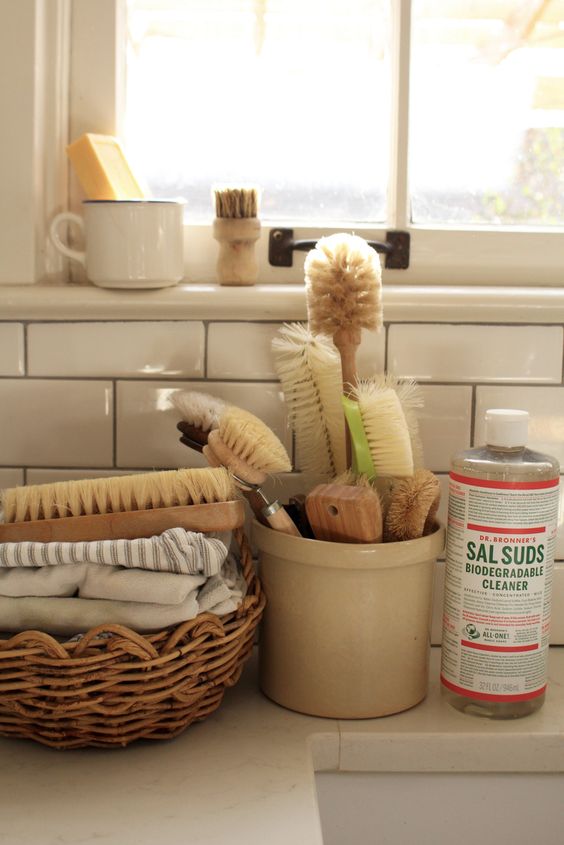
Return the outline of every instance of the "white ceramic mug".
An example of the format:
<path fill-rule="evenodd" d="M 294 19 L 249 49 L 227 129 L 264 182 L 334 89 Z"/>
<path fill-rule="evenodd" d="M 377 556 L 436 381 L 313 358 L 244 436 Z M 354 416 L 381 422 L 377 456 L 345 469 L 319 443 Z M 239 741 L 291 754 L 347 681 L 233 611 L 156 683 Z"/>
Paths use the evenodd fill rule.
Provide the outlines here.
<path fill-rule="evenodd" d="M 88 279 L 96 285 L 108 288 L 156 288 L 174 285 L 183 279 L 183 200 L 146 200 L 87 200 L 83 202 L 84 218 L 70 212 L 59 213 L 51 223 L 50 234 L 53 244 L 63 255 L 82 264 L 85 268 Z M 79 251 L 71 248 L 62 241 L 59 233 L 62 224 L 74 221 L 85 233 L 85 251 Z"/>

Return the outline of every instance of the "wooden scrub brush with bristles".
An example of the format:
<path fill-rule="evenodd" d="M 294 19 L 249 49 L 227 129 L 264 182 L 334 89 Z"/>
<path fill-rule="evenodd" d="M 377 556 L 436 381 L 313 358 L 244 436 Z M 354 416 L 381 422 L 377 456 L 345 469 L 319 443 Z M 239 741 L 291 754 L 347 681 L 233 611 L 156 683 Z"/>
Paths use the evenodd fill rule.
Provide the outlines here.
<path fill-rule="evenodd" d="M 236 500 L 236 490 L 228 470 L 204 468 L 175 470 L 134 475 L 81 480 L 6 489 L 1 497 L 5 523 L 0 524 L 0 542 L 41 541 L 87 541 L 112 538 L 127 539 L 154 536 L 173 526 L 201 532 L 231 530 L 244 522 L 242 503 Z"/>
<path fill-rule="evenodd" d="M 256 416 L 235 406 L 226 405 L 219 418 L 218 425 L 205 432 L 198 430 L 197 411 L 199 407 L 207 420 L 210 398 L 202 394 L 192 393 L 192 402 L 187 414 L 192 423 L 179 422 L 177 426 L 182 433 L 181 442 L 203 453 L 212 467 L 227 467 L 232 474 L 236 484 L 248 500 L 257 518 L 267 522 L 273 529 L 299 536 L 299 531 L 287 513 L 277 501 L 269 502 L 261 488 L 269 473 L 290 472 L 292 465 L 285 448 L 276 435 Z"/>
<path fill-rule="evenodd" d="M 376 330 L 382 327 L 381 268 L 379 257 L 363 238 L 354 235 L 336 234 L 319 240 L 315 248 L 307 254 L 305 265 L 306 294 L 309 326 L 313 332 L 331 336 L 341 356 L 343 391 L 346 397 L 350 395 L 357 382 L 356 351 L 360 343 L 362 329 Z M 347 434 L 347 461 L 350 465 L 350 441 Z"/>
<path fill-rule="evenodd" d="M 316 335 L 305 326 L 295 323 L 283 325 L 272 342 L 276 371 L 279 377 L 287 406 L 289 421 L 295 434 L 299 468 L 321 480 L 328 480 L 343 472 L 346 467 L 345 438 L 345 425 L 341 404 L 342 379 L 340 358 L 330 339 L 322 335 Z"/>
<path fill-rule="evenodd" d="M 194 391 L 177 391 L 170 396 L 170 401 L 182 416 L 182 422 L 176 426 L 185 436 L 202 445 L 206 445 L 209 431 L 218 427 L 220 418 L 228 406 L 223 400 L 206 393 Z"/>
<path fill-rule="evenodd" d="M 413 455 L 409 428 L 397 391 L 391 387 L 372 379 L 359 381 L 353 393 L 353 399 L 357 402 L 376 477 L 382 476 L 393 477 L 406 477 L 414 474 Z"/>
<path fill-rule="evenodd" d="M 217 273 L 219 282 L 223 285 L 242 286 L 255 284 L 258 277 L 258 266 L 255 255 L 255 242 L 260 237 L 261 225 L 258 216 L 258 189 L 254 187 L 233 187 L 227 186 L 214 188 L 216 218 L 213 227 L 213 235 L 220 245 L 217 263 Z"/>

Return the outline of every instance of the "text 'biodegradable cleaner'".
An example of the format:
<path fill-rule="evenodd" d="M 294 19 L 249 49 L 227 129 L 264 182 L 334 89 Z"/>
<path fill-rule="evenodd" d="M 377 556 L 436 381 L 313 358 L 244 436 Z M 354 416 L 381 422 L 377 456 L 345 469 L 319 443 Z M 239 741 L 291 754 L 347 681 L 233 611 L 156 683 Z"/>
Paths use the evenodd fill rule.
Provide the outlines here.
<path fill-rule="evenodd" d="M 450 477 L 441 673 L 442 689 L 452 705 L 462 711 L 494 718 L 514 718 L 531 714 L 543 705 L 546 688 L 552 576 L 558 517 L 559 465 L 555 458 L 526 449 L 529 415 L 526 411 L 496 409 L 486 411 L 486 446 L 458 453 L 452 460 Z"/>

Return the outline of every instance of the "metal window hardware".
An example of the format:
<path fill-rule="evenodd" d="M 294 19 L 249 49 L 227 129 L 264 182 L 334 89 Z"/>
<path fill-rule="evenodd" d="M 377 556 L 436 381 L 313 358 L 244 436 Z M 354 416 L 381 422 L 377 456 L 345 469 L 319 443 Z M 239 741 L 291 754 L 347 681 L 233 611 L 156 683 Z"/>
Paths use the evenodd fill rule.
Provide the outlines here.
<path fill-rule="evenodd" d="M 318 241 L 312 240 L 294 240 L 294 229 L 277 228 L 270 230 L 269 238 L 269 262 L 272 266 L 281 267 L 291 267 L 293 263 L 293 250 L 308 251 L 314 248 Z M 374 248 L 376 252 L 385 254 L 385 268 L 390 269 L 407 269 L 409 265 L 410 241 L 410 234 L 403 231 L 387 231 L 386 236 L 386 242 L 367 241 L 370 246 Z"/>

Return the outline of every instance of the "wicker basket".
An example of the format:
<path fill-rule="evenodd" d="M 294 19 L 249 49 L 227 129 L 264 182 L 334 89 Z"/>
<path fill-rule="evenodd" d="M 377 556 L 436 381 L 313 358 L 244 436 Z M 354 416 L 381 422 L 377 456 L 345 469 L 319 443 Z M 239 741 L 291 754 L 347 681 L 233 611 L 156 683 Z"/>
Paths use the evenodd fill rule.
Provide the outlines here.
<path fill-rule="evenodd" d="M 60 642 L 44 632 L 28 631 L 0 640 L 0 735 L 32 739 L 48 746 L 63 749 L 90 746 L 108 747 L 125 746 L 138 739 L 168 739 L 176 736 L 193 722 L 203 720 L 219 706 L 226 688 L 236 683 L 252 648 L 256 627 L 262 615 L 265 601 L 244 533 L 240 528 L 233 534 L 240 548 L 242 568 L 249 591 L 237 611 L 222 617 L 206 612 L 176 627 L 143 636 L 121 625 L 102 625 L 92 629 L 77 641 Z"/>

